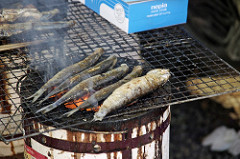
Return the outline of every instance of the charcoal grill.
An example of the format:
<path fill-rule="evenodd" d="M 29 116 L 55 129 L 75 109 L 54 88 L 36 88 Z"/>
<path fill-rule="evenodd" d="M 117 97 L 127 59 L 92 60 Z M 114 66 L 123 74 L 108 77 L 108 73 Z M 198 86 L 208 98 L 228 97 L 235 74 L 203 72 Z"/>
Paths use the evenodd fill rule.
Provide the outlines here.
<path fill-rule="evenodd" d="M 73 20 L 77 23 L 68 30 L 64 30 L 65 34 L 49 33 L 44 33 L 40 35 L 36 35 L 30 40 L 45 40 L 51 42 L 38 46 L 34 46 L 22 49 L 8 51 L 0 53 L 1 81 L 1 107 L 11 106 L 12 113 L 1 118 L 0 123 L 1 130 L 0 135 L 0 139 L 6 143 L 23 138 L 38 135 L 42 133 L 58 129 L 79 130 L 83 130 L 94 125 L 100 129 L 114 122 L 120 122 L 133 119 L 157 109 L 163 109 L 167 106 L 201 99 L 238 91 L 240 90 L 236 85 L 239 81 L 239 72 L 217 56 L 215 53 L 208 49 L 195 39 L 185 30 L 183 25 L 153 30 L 129 35 L 120 30 L 80 3 L 72 0 L 69 0 L 67 16 L 67 20 Z M 76 115 L 68 119 L 61 119 L 57 117 L 68 110 L 62 107 L 51 112 L 47 115 L 35 114 L 35 110 L 39 107 L 24 99 L 35 91 L 51 76 L 61 69 L 82 59 L 99 47 L 104 48 L 106 56 L 114 54 L 119 58 L 131 61 L 137 61 L 137 63 L 144 65 L 145 70 L 156 68 L 169 68 L 171 72 L 171 77 L 164 87 L 153 93 L 147 95 L 140 99 L 133 105 L 115 111 L 110 114 L 101 122 L 92 123 L 93 112 L 80 112 Z M 205 77 L 211 78 L 216 76 L 228 76 L 222 79 L 224 83 L 216 83 L 217 86 L 222 87 L 227 84 L 229 85 L 225 91 L 221 92 L 216 92 L 214 88 L 210 86 L 205 82 L 206 86 L 210 92 L 205 92 L 203 87 L 199 87 L 198 84 L 191 84 L 206 93 L 202 95 L 191 94 L 192 90 L 188 90 L 186 84 L 189 78 L 198 79 Z M 52 125 L 51 129 L 47 129 L 41 128 L 37 131 L 33 129 L 25 133 L 21 125 L 30 127 L 34 124 L 33 120 L 44 125 Z M 231 78 L 236 79 L 230 82 L 226 78 Z M 11 75 L 10 78 L 5 76 L 6 72 Z M 53 41 L 57 40 L 57 45 L 53 45 Z M 6 90 L 6 87 L 12 91 L 9 96 L 9 91 Z M 118 130 L 118 123 L 113 129 Z M 56 58 L 60 56 L 60 63 Z M 63 63 L 63 59 L 66 59 L 66 63 Z M 46 72 L 51 74 L 44 76 Z M 17 94 L 17 96 L 11 96 L 11 94 Z M 16 73 L 21 71 L 21 75 Z M 128 63 L 132 66 L 131 62 Z"/>

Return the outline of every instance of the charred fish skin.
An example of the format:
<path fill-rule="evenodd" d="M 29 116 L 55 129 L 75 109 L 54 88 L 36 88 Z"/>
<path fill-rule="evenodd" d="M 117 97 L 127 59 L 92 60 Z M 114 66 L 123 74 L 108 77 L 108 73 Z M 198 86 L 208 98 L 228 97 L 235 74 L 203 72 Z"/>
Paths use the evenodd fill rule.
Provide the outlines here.
<path fill-rule="evenodd" d="M 76 22 L 72 20 L 73 21 L 67 21 L 51 22 L 36 22 L 32 23 L 32 27 L 31 29 L 33 30 L 40 31 L 53 30 L 58 29 L 62 29 L 74 26 Z"/>
<path fill-rule="evenodd" d="M 62 115 L 62 117 L 68 117 L 72 115 L 81 109 L 84 108 L 97 106 L 99 101 L 100 101 L 106 98 L 117 88 L 123 84 L 131 80 L 132 79 L 137 77 L 141 75 L 142 73 L 142 66 L 139 65 L 134 67 L 131 73 L 130 73 L 122 79 L 119 81 L 113 84 L 101 89 L 100 90 L 96 92 L 92 95 L 82 104 L 76 108 Z"/>
<path fill-rule="evenodd" d="M 56 8 L 54 9 L 49 11 L 41 12 L 41 16 L 42 15 L 40 19 L 40 21 L 44 21 L 48 20 L 52 18 L 59 13 L 60 13 L 60 10 Z"/>
<path fill-rule="evenodd" d="M 22 23 L 17 23 L 19 24 L 0 24 L 0 36 L 3 37 L 11 37 L 13 35 L 19 34 L 23 32 L 25 30 L 29 30 L 31 29 L 31 25 Z"/>
<path fill-rule="evenodd" d="M 25 19 L 39 19 L 41 17 L 41 13 L 35 8 L 13 9 L 9 9 L 5 8 L 1 10 L 0 17 L 0 21 L 1 23 L 12 22 L 17 21 L 15 20 L 25 21 Z"/>
<path fill-rule="evenodd" d="M 83 95 L 92 91 L 97 88 L 103 84 L 112 80 L 116 78 L 122 77 L 125 73 L 126 74 L 129 68 L 126 64 L 122 64 L 121 66 L 115 69 L 109 71 L 105 73 L 96 75 L 81 82 L 65 94 L 54 103 L 42 108 L 35 113 L 37 113 L 41 112 L 44 114 L 54 109 L 65 102 L 75 98 L 83 96 Z"/>
<path fill-rule="evenodd" d="M 155 69 L 150 71 L 144 76 L 133 79 L 130 81 L 124 84 L 115 90 L 103 103 L 99 110 L 99 111 L 94 114 L 94 121 L 102 121 L 105 116 L 110 112 L 119 108 L 144 95 L 150 92 L 155 90 L 160 86 L 166 83 L 168 80 L 170 76 L 170 71 L 167 69 Z"/>
<path fill-rule="evenodd" d="M 90 68 L 85 70 L 78 74 L 68 79 L 67 79 L 62 83 L 58 86 L 51 92 L 42 100 L 38 103 L 40 104 L 45 101 L 50 97 L 53 95 L 65 90 L 65 89 L 70 88 L 71 88 L 80 82 L 90 77 L 103 72 L 110 68 L 114 67 L 117 61 L 117 57 L 114 55 L 112 56 L 111 56 L 94 66 Z"/>
<path fill-rule="evenodd" d="M 26 31 L 32 30 L 37 31 L 44 31 L 56 29 L 62 29 L 70 27 L 74 25 L 75 25 L 75 21 L 63 21 L 59 22 L 35 22 L 19 23 L 11 24 L 3 23 L 5 24 L 0 24 L 0 36 L 5 37 L 10 37 L 14 35 L 20 34 Z"/>
<path fill-rule="evenodd" d="M 37 8 L 31 7 L 32 8 L 28 7 L 30 8 L 25 8 L 9 9 L 5 8 L 1 10 L 0 11 L 0 22 L 2 23 L 18 21 L 22 22 L 31 21 L 43 21 L 51 19 L 53 17 L 60 12 L 58 9 L 48 10 L 50 11 L 40 12 Z"/>
<path fill-rule="evenodd" d="M 26 99 L 28 99 L 33 98 L 32 103 L 33 103 L 48 89 L 52 87 L 69 77 L 86 69 L 92 65 L 101 57 L 104 52 L 105 51 L 101 48 L 99 48 L 95 50 L 93 54 L 90 55 L 83 60 L 77 63 L 67 67 L 60 71 L 55 75 L 46 83 L 35 93 L 31 96 Z"/>

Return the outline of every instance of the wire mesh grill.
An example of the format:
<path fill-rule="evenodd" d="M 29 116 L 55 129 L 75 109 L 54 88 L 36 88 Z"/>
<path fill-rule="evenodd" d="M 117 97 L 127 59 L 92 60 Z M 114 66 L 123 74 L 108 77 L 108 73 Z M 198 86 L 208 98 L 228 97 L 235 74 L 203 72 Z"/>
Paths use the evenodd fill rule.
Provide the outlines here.
<path fill-rule="evenodd" d="M 177 104 L 214 96 L 238 91 L 240 88 L 239 79 L 239 72 L 226 63 L 215 54 L 202 45 L 187 33 L 183 26 L 177 26 L 159 29 L 133 34 L 127 34 L 120 30 L 80 3 L 69 0 L 68 6 L 67 20 L 73 20 L 77 23 L 72 27 L 60 33 L 56 32 L 46 33 L 32 37 L 31 40 L 41 39 L 46 42 L 38 45 L 21 49 L 7 51 L 0 54 L 0 63 L 1 73 L 0 78 L 1 108 L 2 112 L 0 118 L 0 139 L 5 142 L 11 141 L 39 134 L 44 132 L 62 128 L 81 129 L 81 125 L 90 124 L 93 116 L 93 112 L 79 112 L 76 117 L 65 119 L 59 119 L 59 115 L 67 111 L 67 108 L 59 108 L 49 113 L 45 116 L 33 112 L 40 107 L 24 99 L 28 96 L 32 94 L 52 76 L 61 69 L 82 59 L 87 55 L 91 53 L 97 48 L 102 48 L 106 51 L 105 56 L 114 54 L 120 59 L 127 61 L 134 61 L 133 63 L 128 62 L 131 68 L 136 62 L 145 66 L 145 71 L 154 68 L 169 68 L 171 72 L 171 77 L 168 83 L 162 88 L 155 92 L 145 96 L 132 105 L 123 109 L 116 110 L 105 118 L 101 123 L 110 123 L 132 117 L 142 113 L 169 105 Z M 52 125 L 46 129 L 41 127 L 38 131 L 34 130 L 30 130 L 26 134 L 21 126 L 32 127 L 33 123 L 28 121 L 38 122 L 44 125 Z M 44 76 L 45 72 L 48 76 Z M 34 70 L 34 72 L 29 71 Z"/>

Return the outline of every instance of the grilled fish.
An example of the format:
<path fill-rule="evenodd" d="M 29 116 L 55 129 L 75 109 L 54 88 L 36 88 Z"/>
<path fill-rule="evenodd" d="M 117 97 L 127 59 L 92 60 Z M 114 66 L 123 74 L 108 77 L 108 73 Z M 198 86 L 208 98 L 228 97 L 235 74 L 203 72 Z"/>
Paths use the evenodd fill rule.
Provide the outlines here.
<path fill-rule="evenodd" d="M 129 68 L 126 64 L 122 64 L 121 66 L 117 68 L 112 70 L 105 73 L 96 75 L 81 82 L 65 94 L 55 102 L 54 103 L 42 108 L 35 113 L 37 113 L 42 112 L 43 114 L 48 112 L 54 109 L 58 106 L 65 102 L 66 102 L 77 97 L 82 97 L 83 95 L 93 91 L 97 88 L 101 86 L 101 85 L 110 81 L 116 78 L 119 78 L 123 76 L 127 72 Z"/>
<path fill-rule="evenodd" d="M 31 96 L 26 99 L 28 99 L 33 98 L 32 102 L 34 102 L 48 89 L 54 86 L 55 86 L 67 78 L 80 72 L 84 70 L 94 64 L 100 57 L 104 52 L 105 51 L 101 48 L 97 48 L 94 53 L 90 55 L 83 60 L 77 63 L 67 67 L 62 70 L 55 75 L 46 83 L 35 93 Z"/>
<path fill-rule="evenodd" d="M 123 84 L 131 80 L 132 79 L 137 77 L 141 75 L 142 71 L 142 66 L 139 65 L 134 67 L 131 73 L 130 73 L 125 77 L 119 81 L 100 90 L 91 95 L 86 101 L 76 108 L 62 115 L 62 117 L 68 116 L 66 117 L 69 117 L 70 116 L 81 109 L 84 108 L 96 106 L 98 105 L 98 102 L 106 98 L 117 88 Z"/>
<path fill-rule="evenodd" d="M 6 24 L 0 24 L 0 36 L 3 37 L 11 37 L 12 35 L 16 35 L 22 33 L 26 31 L 34 30 L 35 31 L 45 31 L 55 29 L 61 29 L 70 27 L 74 25 L 75 25 L 75 21 L 71 21 L 65 22 L 66 21 L 62 21 L 58 22 L 30 22 L 24 23 Z"/>
<path fill-rule="evenodd" d="M 133 79 L 130 81 L 124 84 L 115 90 L 103 103 L 98 112 L 95 113 L 93 121 L 102 121 L 105 116 L 110 112 L 123 106 L 140 97 L 156 89 L 160 86 L 166 83 L 170 76 L 170 73 L 168 69 L 155 69 L 150 71 L 144 76 Z"/>
<path fill-rule="evenodd" d="M 30 8 L 25 8 L 9 9 L 5 9 L 5 8 L 0 11 L 0 22 L 2 23 L 11 22 L 20 21 L 18 22 L 36 21 L 43 21 L 51 19 L 53 17 L 60 12 L 58 9 L 54 9 L 49 11 L 41 12 L 36 8 L 32 7 L 31 8 L 29 7 Z"/>
<path fill-rule="evenodd" d="M 68 88 L 71 88 L 80 82 L 90 77 L 103 72 L 114 67 L 117 61 L 117 57 L 114 55 L 109 57 L 105 60 L 104 60 L 96 65 L 90 68 L 85 70 L 78 74 L 68 79 L 67 79 L 62 83 L 58 86 L 51 92 L 42 100 L 38 103 L 40 104 L 46 100 L 53 95 L 58 93 Z"/>

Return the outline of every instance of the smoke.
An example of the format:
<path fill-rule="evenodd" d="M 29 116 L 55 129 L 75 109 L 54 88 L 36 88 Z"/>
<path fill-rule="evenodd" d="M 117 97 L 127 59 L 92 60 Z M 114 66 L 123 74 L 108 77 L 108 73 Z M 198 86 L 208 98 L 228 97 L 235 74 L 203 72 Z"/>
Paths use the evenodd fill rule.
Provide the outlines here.
<path fill-rule="evenodd" d="M 41 31 L 34 31 L 29 33 L 26 38 L 28 38 L 31 40 L 42 39 L 47 42 L 37 46 L 30 48 L 29 53 L 30 59 L 32 59 L 30 66 L 33 70 L 45 73 L 44 74 L 44 82 L 50 79 L 55 73 L 64 68 L 70 63 L 66 61 L 66 45 L 64 41 L 64 37 L 67 31 L 68 30 L 62 29 L 58 29 L 57 26 L 55 30 L 53 26 L 50 25 L 48 29 Z M 47 19 L 41 18 L 41 22 L 47 23 L 58 22 L 66 22 L 67 10 L 68 5 L 65 0 L 44 0 L 38 1 L 40 0 L 31 1 L 31 4 L 29 4 L 29 0 L 24 0 L 23 3 L 27 5 L 32 5 L 38 9 L 42 13 L 47 13 L 51 18 Z M 57 14 L 52 15 L 53 10 L 58 10 Z M 43 15 L 43 17 L 49 17 L 44 15 Z M 60 26 L 61 28 L 61 23 Z"/>
<path fill-rule="evenodd" d="M 31 70 L 34 70 L 44 75 L 44 83 L 57 72 L 68 65 L 72 64 L 72 62 L 66 60 L 66 44 L 64 38 L 69 28 L 68 25 L 71 23 L 67 23 L 67 16 L 68 4 L 66 0 L 9 0 L 7 1 L 1 1 L 0 6 L 1 11 L 0 16 L 2 24 L 1 25 L 6 27 L 2 30 L 5 36 L 10 39 L 11 43 L 18 43 L 30 41 L 42 41 L 37 45 L 31 46 L 27 51 L 30 62 L 29 66 Z M 11 29 L 7 28 L 11 27 Z"/>

